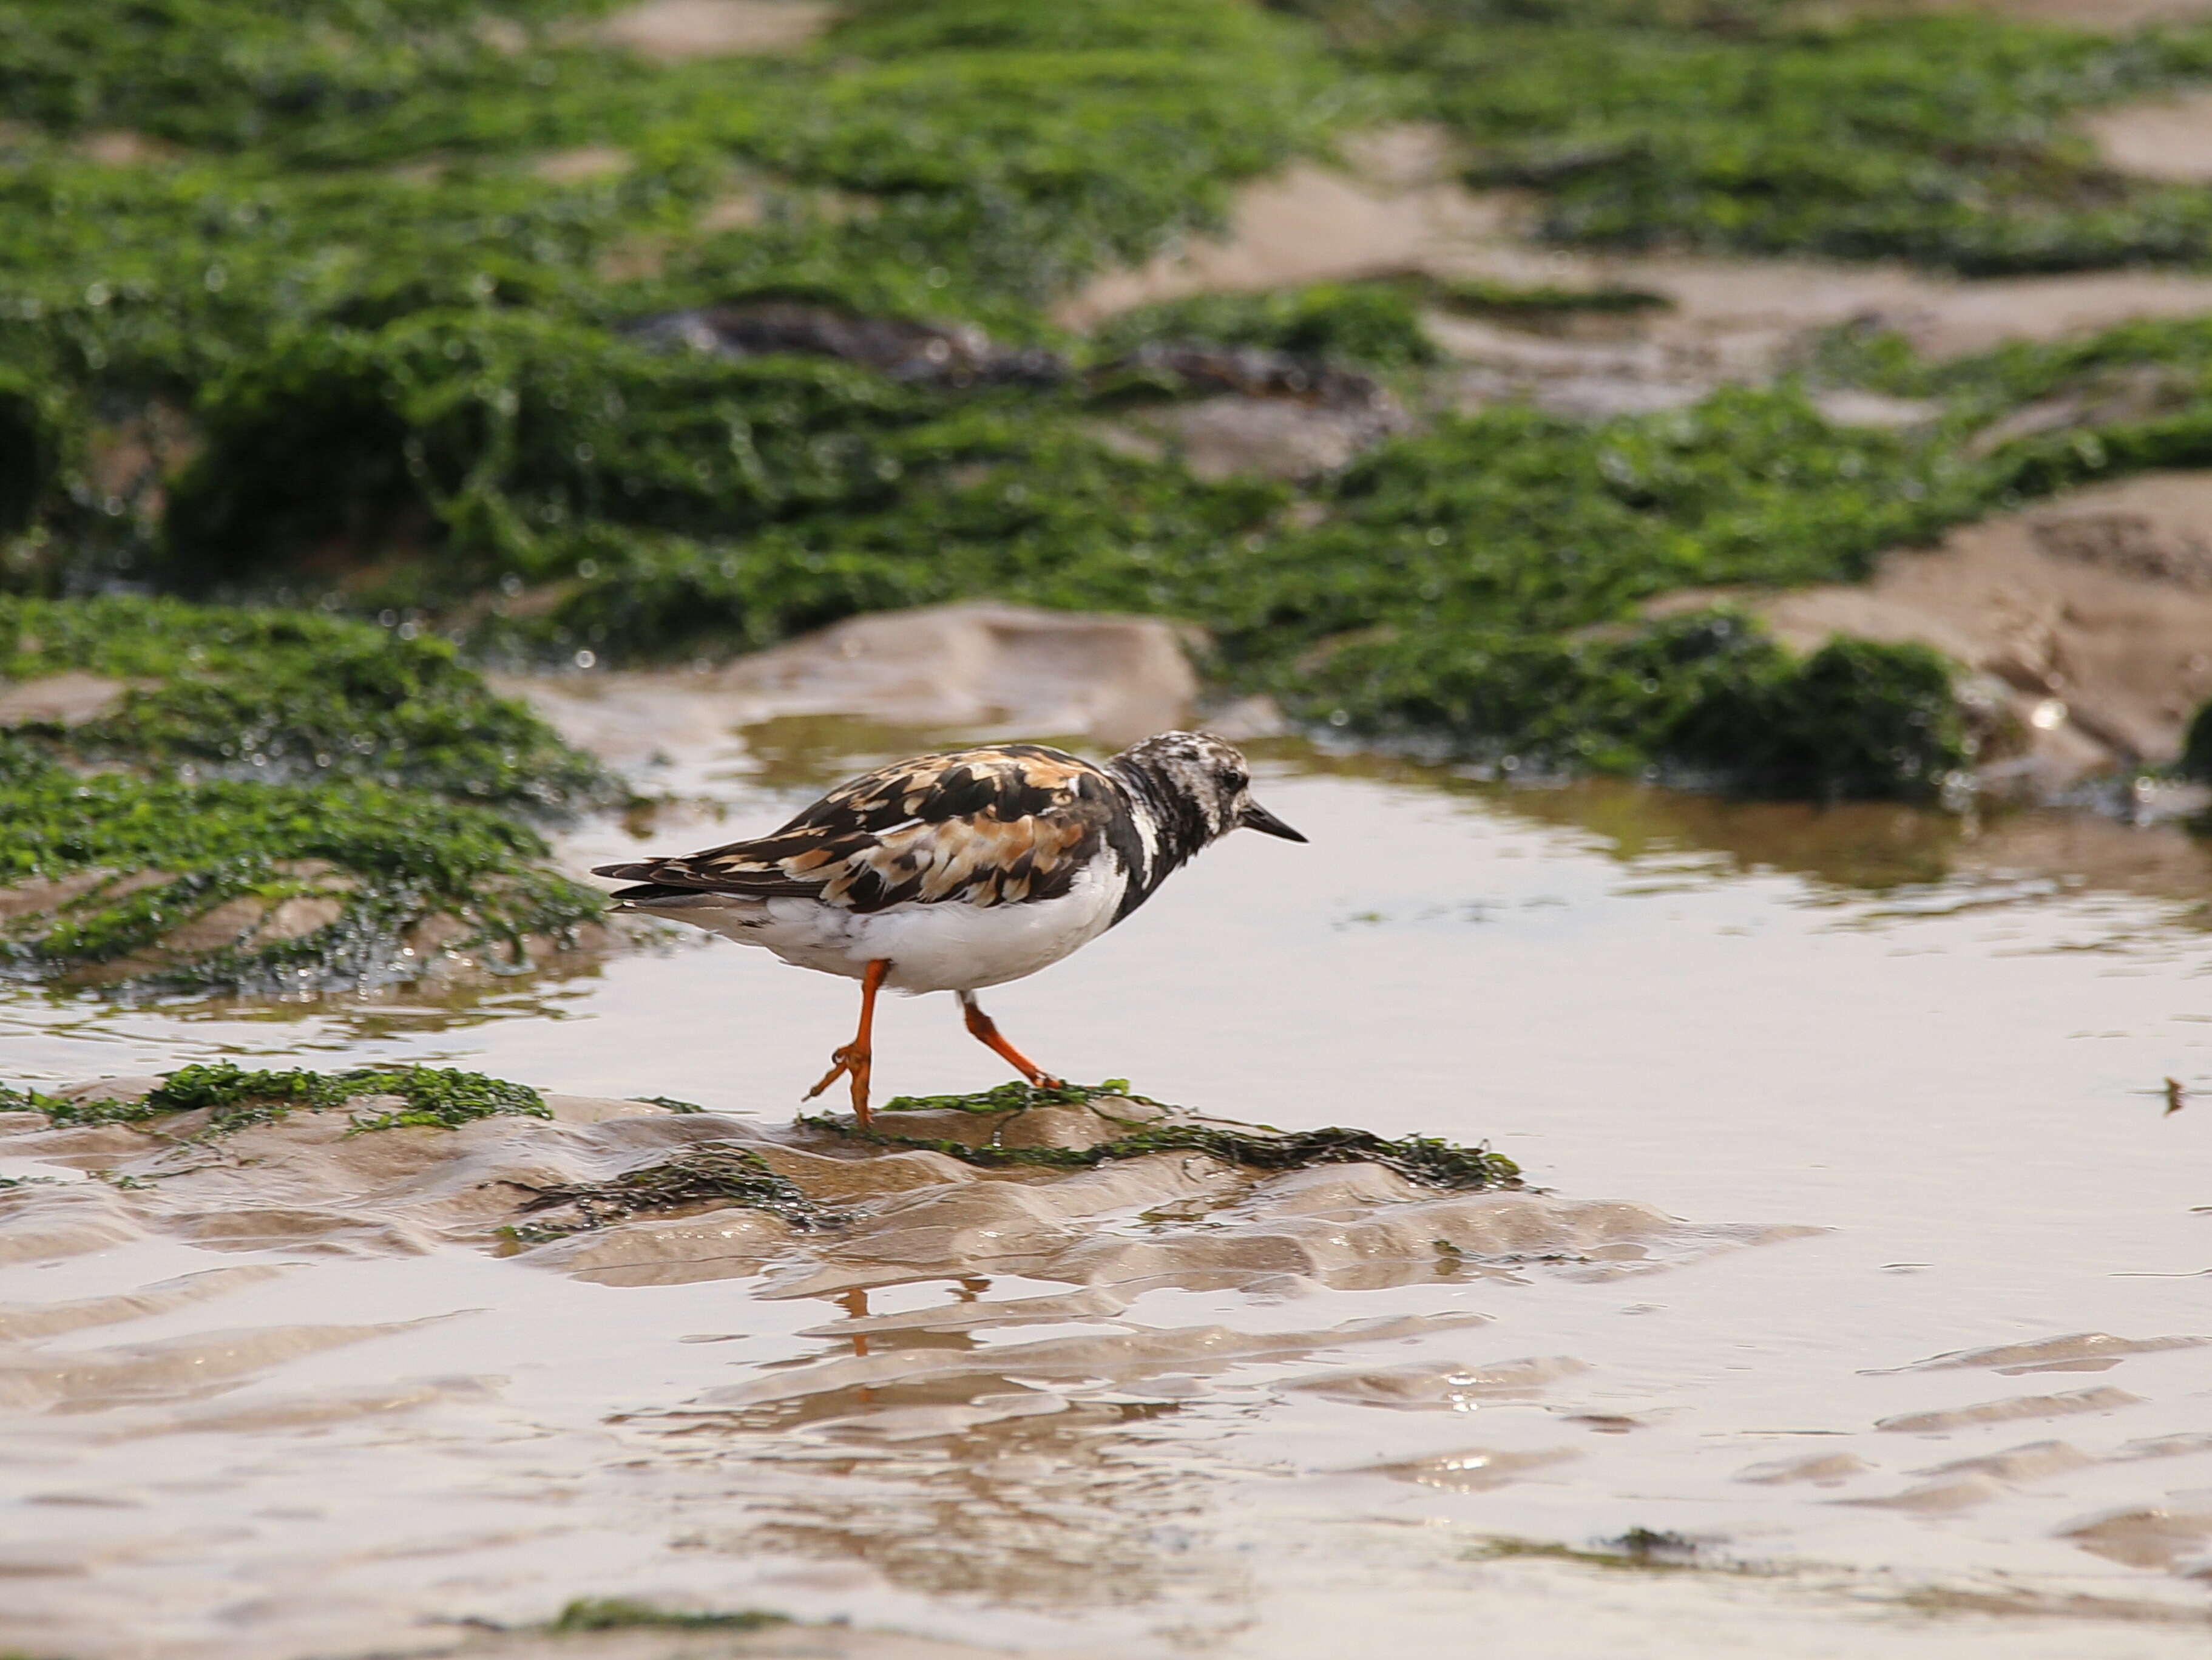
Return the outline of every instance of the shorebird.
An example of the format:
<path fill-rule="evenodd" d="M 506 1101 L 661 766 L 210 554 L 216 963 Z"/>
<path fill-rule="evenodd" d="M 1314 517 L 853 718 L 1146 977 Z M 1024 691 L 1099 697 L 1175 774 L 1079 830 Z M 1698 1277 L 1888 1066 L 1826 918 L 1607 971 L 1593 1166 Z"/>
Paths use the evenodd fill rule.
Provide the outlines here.
<path fill-rule="evenodd" d="M 599 866 L 593 873 L 638 884 L 616 891 L 616 909 L 661 915 L 769 950 L 787 963 L 860 982 L 859 1027 L 807 1099 L 847 1077 L 858 1122 L 868 1126 L 872 1020 L 878 992 L 956 992 L 968 1031 L 1036 1086 L 1058 1083 L 1006 1039 L 976 1000 L 976 990 L 1024 977 L 1064 958 L 1127 916 L 1201 849 L 1238 827 L 1303 843 L 1305 837 L 1249 799 L 1249 766 L 1235 747 L 1207 733 L 1172 731 L 1150 739 L 1097 765 L 1054 748 L 1019 742 L 920 756 L 868 772 L 842 784 L 773 833 L 685 855 Z"/>

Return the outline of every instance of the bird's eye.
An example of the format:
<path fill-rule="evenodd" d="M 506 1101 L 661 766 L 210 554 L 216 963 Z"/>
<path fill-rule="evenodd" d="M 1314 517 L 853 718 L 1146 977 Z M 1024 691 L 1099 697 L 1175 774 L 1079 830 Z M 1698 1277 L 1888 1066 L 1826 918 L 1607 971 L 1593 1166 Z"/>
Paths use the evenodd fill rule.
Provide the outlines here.
<path fill-rule="evenodd" d="M 1249 775 L 1240 771 L 1231 770 L 1225 775 L 1224 782 L 1231 793 L 1240 792 L 1247 787 L 1250 781 Z"/>

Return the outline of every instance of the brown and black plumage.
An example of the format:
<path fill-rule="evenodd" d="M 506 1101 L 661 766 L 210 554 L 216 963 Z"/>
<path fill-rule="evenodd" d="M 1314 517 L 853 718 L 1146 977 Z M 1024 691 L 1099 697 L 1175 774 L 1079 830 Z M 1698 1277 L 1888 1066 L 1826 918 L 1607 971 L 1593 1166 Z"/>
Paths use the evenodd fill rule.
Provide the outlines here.
<path fill-rule="evenodd" d="M 773 833 L 690 854 L 602 866 L 595 873 L 635 883 L 615 894 L 620 907 L 678 919 L 771 951 L 786 961 L 862 981 L 861 1029 L 813 1092 L 847 1074 L 857 1113 L 866 1122 L 872 1008 L 878 988 L 957 992 L 970 1030 L 1036 1082 L 1046 1075 L 1001 1037 L 975 1001 L 975 989 L 1034 974 L 1121 921 L 1204 845 L 1240 825 L 1298 842 L 1305 839 L 1249 800 L 1249 769 L 1233 747 L 1205 733 L 1166 733 L 1097 765 L 1045 745 L 1011 743 L 922 756 L 871 771 L 842 785 Z"/>

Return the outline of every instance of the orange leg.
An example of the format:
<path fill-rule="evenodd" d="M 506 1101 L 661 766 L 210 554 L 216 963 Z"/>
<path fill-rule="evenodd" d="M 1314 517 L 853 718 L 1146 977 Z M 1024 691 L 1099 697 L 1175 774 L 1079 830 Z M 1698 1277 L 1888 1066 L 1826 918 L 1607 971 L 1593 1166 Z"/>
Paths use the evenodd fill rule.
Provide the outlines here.
<path fill-rule="evenodd" d="M 957 993 L 969 1032 L 1012 1065 L 1033 1087 L 1060 1087 L 1061 1080 L 1047 1074 L 1001 1035 L 993 1020 L 981 1010 L 970 992 Z"/>
<path fill-rule="evenodd" d="M 852 1103 L 860 1127 L 866 1129 L 872 1122 L 868 1096 L 872 1055 L 872 1031 L 877 995 L 890 965 L 890 959 L 872 959 L 866 964 L 862 979 L 862 1004 L 858 1029 L 853 1043 L 833 1051 L 831 1069 L 806 1093 L 809 1100 L 819 1095 L 841 1076 L 849 1076 Z"/>

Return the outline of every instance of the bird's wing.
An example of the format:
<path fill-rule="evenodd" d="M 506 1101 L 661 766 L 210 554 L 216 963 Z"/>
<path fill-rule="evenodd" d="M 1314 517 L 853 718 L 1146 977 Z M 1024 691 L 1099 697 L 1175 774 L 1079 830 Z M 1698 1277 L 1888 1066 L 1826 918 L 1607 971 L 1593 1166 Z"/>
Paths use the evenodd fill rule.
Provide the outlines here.
<path fill-rule="evenodd" d="M 757 898 L 798 896 L 863 914 L 909 903 L 1001 905 L 1048 899 L 1065 894 L 1107 838 L 1117 806 L 1114 782 L 1096 767 L 1063 752 L 1037 745 L 1013 745 L 917 757 L 854 778 L 770 835 L 680 857 L 599 867 L 596 873 L 663 888 Z"/>

